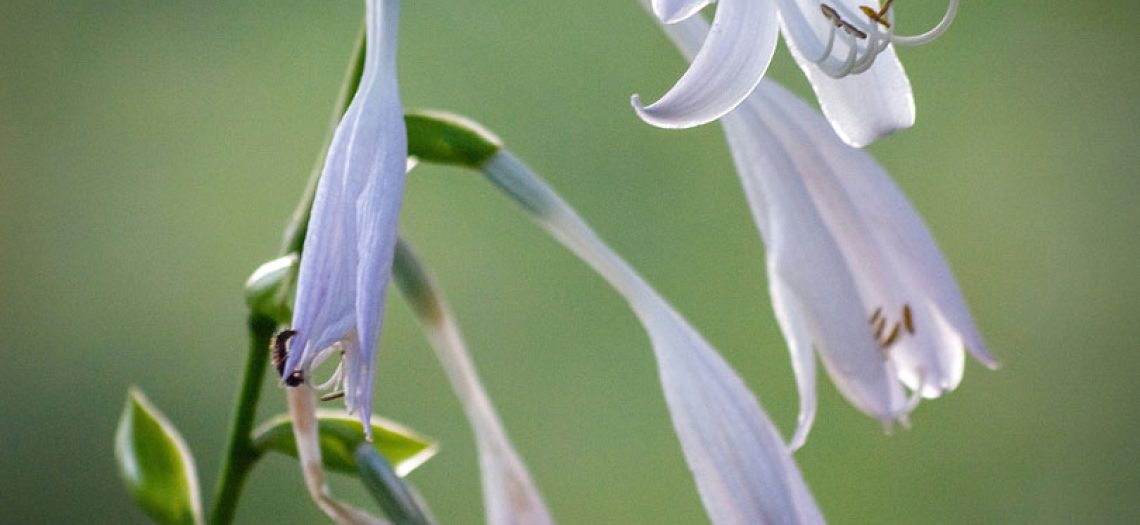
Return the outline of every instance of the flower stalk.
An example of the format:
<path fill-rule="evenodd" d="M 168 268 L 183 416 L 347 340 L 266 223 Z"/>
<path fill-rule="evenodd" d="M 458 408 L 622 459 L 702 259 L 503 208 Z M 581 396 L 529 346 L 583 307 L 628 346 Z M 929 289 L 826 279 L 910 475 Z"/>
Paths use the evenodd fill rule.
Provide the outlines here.
<path fill-rule="evenodd" d="M 261 456 L 261 452 L 254 446 L 251 437 L 260 396 L 262 382 L 266 372 L 269 355 L 266 349 L 277 325 L 276 321 L 257 313 L 251 313 L 248 320 L 249 348 L 229 433 L 220 475 L 208 522 L 213 525 L 227 525 L 233 522 L 241 492 L 249 472 Z"/>

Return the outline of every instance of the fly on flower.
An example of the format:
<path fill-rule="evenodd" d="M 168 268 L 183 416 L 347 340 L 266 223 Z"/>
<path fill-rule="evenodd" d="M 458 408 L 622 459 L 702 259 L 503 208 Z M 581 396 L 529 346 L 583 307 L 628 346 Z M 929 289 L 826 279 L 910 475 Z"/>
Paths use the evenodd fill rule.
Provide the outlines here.
<path fill-rule="evenodd" d="M 636 94 L 632 105 L 644 121 L 663 128 L 684 128 L 704 124 L 722 117 L 738 105 L 754 90 L 767 69 L 775 49 L 778 32 L 782 32 L 795 59 L 811 83 L 826 117 L 845 143 L 862 148 L 882 136 L 913 125 L 915 111 L 910 83 L 891 45 L 913 46 L 930 42 L 946 31 L 955 17 L 959 0 L 951 0 L 941 22 L 920 35 L 906 36 L 895 34 L 897 2 L 888 0 L 881 5 L 866 5 L 865 0 L 720 0 L 710 33 L 692 59 L 691 67 L 671 89 L 656 102 L 644 106 Z M 652 10 L 665 24 L 673 24 L 699 13 L 711 0 L 652 0 Z"/>

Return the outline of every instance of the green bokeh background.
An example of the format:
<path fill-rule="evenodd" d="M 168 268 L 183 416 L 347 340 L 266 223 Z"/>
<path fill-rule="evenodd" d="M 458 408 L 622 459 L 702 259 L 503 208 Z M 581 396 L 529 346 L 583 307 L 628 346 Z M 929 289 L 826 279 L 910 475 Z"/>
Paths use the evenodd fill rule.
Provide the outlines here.
<path fill-rule="evenodd" d="M 115 475 L 111 435 L 129 384 L 137 384 L 177 424 L 195 453 L 207 495 L 212 489 L 245 347 L 241 285 L 250 271 L 275 252 L 283 224 L 316 157 L 361 14 L 359 1 L 224 2 L 3 0 L 0 4 L 0 469 L 0 521 L 7 523 L 143 523 Z M 798 460 L 824 512 L 833 523 L 1134 523 L 1140 520 L 1140 332 L 1139 92 L 1140 18 L 1130 2 L 966 2 L 952 31 L 934 45 L 900 51 L 914 85 L 919 124 L 870 148 L 922 211 L 951 263 L 980 327 L 1005 367 L 993 373 L 971 362 L 959 391 L 918 408 L 911 428 L 886 436 L 878 423 L 855 412 L 822 380 L 818 424 Z M 628 107 L 629 94 L 658 97 L 683 70 L 683 62 L 636 2 L 405 1 L 400 55 L 405 104 L 464 112 L 488 125 L 568 198 L 597 229 L 691 319 L 749 381 L 785 434 L 793 427 L 796 398 L 786 351 L 767 298 L 761 251 L 718 126 L 671 132 L 643 125 Z M 459 170 L 427 167 L 410 177 L 401 228 L 438 275 L 459 316 L 487 387 L 557 517 L 565 524 L 706 523 L 662 403 L 649 345 L 635 319 L 607 286 L 477 177 Z M 389 303 L 377 391 L 378 411 L 440 440 L 442 453 L 411 476 L 444 524 L 483 522 L 473 444 L 461 412 L 405 304 L 396 295 Z M 255 470 L 238 517 L 243 523 L 309 523 L 323 519 L 306 500 L 296 465 L 274 456 Z M 922 27 L 938 19 L 943 2 L 900 2 L 899 21 Z M 770 75 L 805 95 L 808 87 L 781 47 Z M 261 420 L 284 408 L 280 391 L 267 380 Z M 366 496 L 347 478 L 336 478 L 333 489 L 364 504 Z"/>

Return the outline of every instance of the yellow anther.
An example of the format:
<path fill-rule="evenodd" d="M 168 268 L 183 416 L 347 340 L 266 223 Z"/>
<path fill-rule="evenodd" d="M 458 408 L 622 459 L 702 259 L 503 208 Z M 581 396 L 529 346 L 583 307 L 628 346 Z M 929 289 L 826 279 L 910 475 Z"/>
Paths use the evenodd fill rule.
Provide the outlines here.
<path fill-rule="evenodd" d="M 885 350 L 887 349 L 897 341 L 900 331 L 900 324 L 895 324 L 892 330 L 885 340 L 881 343 L 881 347 Z"/>
<path fill-rule="evenodd" d="M 873 21 L 882 25 L 885 27 L 890 28 L 891 26 L 890 22 L 885 18 L 885 16 L 893 0 L 887 0 L 880 9 L 876 11 L 875 9 L 868 6 L 860 6 L 861 11 Z"/>
<path fill-rule="evenodd" d="M 891 325 L 888 324 L 887 316 L 883 315 L 883 311 L 882 307 L 877 307 L 872 313 L 868 321 L 872 328 L 874 339 L 885 353 L 903 334 L 904 328 L 906 333 L 911 335 L 915 334 L 916 329 L 912 310 L 909 304 L 904 304 L 901 311 L 901 320 Z M 890 325 L 890 330 L 884 338 L 884 333 Z"/>

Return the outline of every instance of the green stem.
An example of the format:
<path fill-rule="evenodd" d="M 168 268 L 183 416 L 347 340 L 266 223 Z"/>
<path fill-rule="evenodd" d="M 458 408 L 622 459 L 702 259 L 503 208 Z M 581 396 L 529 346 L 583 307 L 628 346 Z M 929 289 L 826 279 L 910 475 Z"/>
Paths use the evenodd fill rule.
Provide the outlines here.
<path fill-rule="evenodd" d="M 262 454 L 253 446 L 251 435 L 261 390 L 261 383 L 266 370 L 269 354 L 269 342 L 276 328 L 276 321 L 253 313 L 248 320 L 250 346 L 233 419 L 230 426 L 229 439 L 209 521 L 213 525 L 227 525 L 233 522 L 239 497 L 248 473 Z"/>
<path fill-rule="evenodd" d="M 269 354 L 269 343 L 278 324 L 269 317 L 251 313 L 248 322 L 250 338 L 250 346 L 221 470 L 209 521 L 213 525 L 229 525 L 233 521 L 241 491 L 249 472 L 262 455 L 254 446 L 251 437 L 256 410 L 260 396 L 261 382 L 266 370 Z M 318 159 L 300 200 L 285 230 L 281 254 L 301 253 L 317 184 L 321 175 L 324 159 L 323 154 Z M 364 32 L 361 31 L 336 105 L 325 150 L 340 119 L 346 110 L 359 84 L 363 69 L 364 47 Z M 281 287 L 280 301 L 288 300 L 290 284 Z M 287 282 L 295 282 L 295 273 Z"/>

